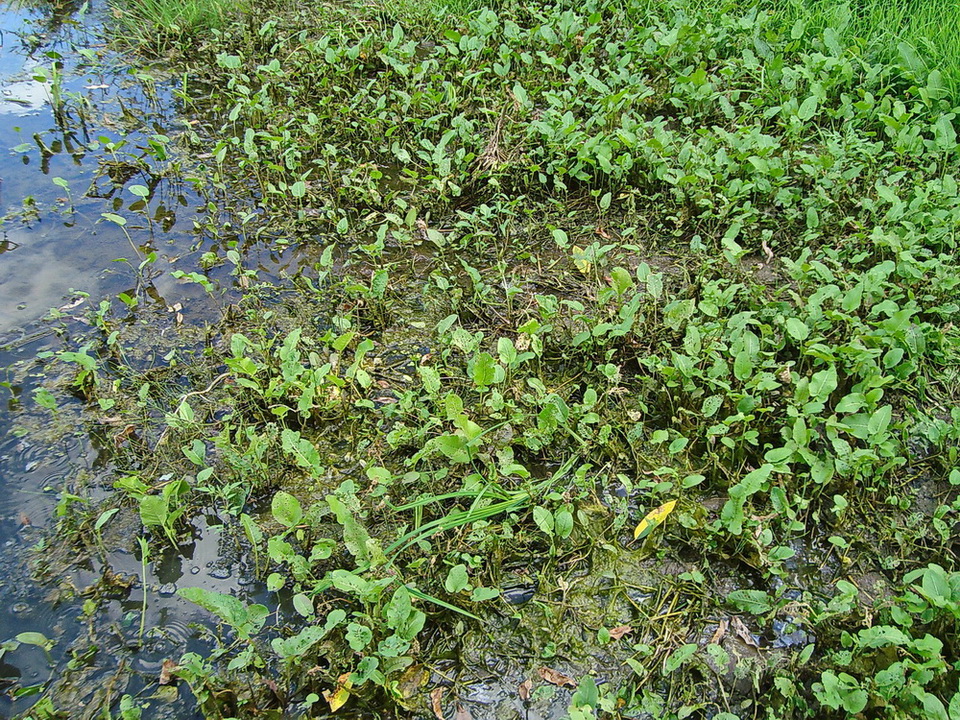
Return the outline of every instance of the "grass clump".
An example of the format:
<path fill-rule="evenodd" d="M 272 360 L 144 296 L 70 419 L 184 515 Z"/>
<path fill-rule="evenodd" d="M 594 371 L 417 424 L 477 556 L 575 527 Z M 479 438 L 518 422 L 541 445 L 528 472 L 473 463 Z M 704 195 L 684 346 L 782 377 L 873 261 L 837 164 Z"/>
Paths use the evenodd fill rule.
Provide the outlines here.
<path fill-rule="evenodd" d="M 230 17 L 242 12 L 244 3 L 232 2 L 228 0 L 111 0 L 111 12 L 113 17 L 114 35 L 124 44 L 131 45 L 149 53 L 164 54 L 174 48 L 182 49 L 194 45 L 213 31 L 224 28 Z"/>
<path fill-rule="evenodd" d="M 802 24 L 818 31 L 832 30 L 839 42 L 876 56 L 883 62 L 902 62 L 912 70 L 939 71 L 954 98 L 960 88 L 960 5 L 954 0 L 850 0 L 838 3 L 827 0 L 775 0 L 771 3 L 761 2 L 760 7 L 769 7 L 787 22 L 799 28 Z"/>

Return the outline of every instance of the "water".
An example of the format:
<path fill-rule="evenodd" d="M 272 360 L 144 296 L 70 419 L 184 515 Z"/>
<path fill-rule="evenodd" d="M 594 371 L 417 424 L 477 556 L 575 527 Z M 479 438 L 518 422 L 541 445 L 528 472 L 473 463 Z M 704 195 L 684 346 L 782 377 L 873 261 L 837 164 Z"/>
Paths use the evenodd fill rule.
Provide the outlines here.
<path fill-rule="evenodd" d="M 53 418 L 30 402 L 45 370 L 36 353 L 64 348 L 62 336 L 75 343 L 93 331 L 87 316 L 102 300 L 123 293 L 159 314 L 181 309 L 188 322 L 201 322 L 211 311 L 200 288 L 171 278 L 171 269 L 194 270 L 205 245 L 193 228 L 203 217 L 203 205 L 162 150 L 174 147 L 187 124 L 177 113 L 176 81 L 133 76 L 121 58 L 107 55 L 96 32 L 105 22 L 101 6 L 68 7 L 58 12 L 0 5 L 0 267 L 0 367 L 5 367 L 3 409 L 0 413 L 0 643 L 24 632 L 38 632 L 54 642 L 49 658 L 40 647 L 25 645 L 6 653 L 0 664 L 0 693 L 0 719 L 24 712 L 40 695 L 15 696 L 15 689 L 57 682 L 59 698 L 73 698 L 75 708 L 60 708 L 77 717 L 103 697 L 154 690 L 163 661 L 191 648 L 204 648 L 189 625 L 208 616 L 174 594 L 177 588 L 196 585 L 223 592 L 237 591 L 246 572 L 234 542 L 222 536 L 216 518 L 201 519 L 195 527 L 194 542 L 177 553 L 171 550 L 148 565 L 146 635 L 138 642 L 143 589 L 135 518 L 114 517 L 103 532 L 113 539 L 107 561 L 118 579 L 115 592 L 89 620 L 83 613 L 84 594 L 100 582 L 105 570 L 97 555 L 75 567 L 75 558 L 47 558 L 54 581 L 44 586 L 34 582 L 26 557 L 54 525 L 57 505 L 79 477 L 95 477 L 109 468 L 110 457 L 77 423 L 77 408 L 66 403 Z M 191 717 L 195 714 L 185 689 L 157 700 L 156 716 Z M 102 214 L 113 213 L 128 221 L 123 229 Z M 136 185 L 149 189 L 149 200 L 138 197 Z M 72 656 L 92 659 L 67 665 Z M 152 252 L 157 257 L 137 270 Z"/>

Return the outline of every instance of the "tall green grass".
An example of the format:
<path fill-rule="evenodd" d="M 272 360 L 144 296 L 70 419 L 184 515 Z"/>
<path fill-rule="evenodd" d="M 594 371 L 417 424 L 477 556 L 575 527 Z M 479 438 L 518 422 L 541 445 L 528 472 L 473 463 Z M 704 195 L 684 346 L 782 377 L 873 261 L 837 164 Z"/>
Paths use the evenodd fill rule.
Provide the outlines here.
<path fill-rule="evenodd" d="M 759 8 L 772 11 L 783 23 L 791 25 L 801 22 L 809 28 L 821 31 L 832 28 L 841 44 L 859 48 L 865 55 L 915 71 L 927 72 L 937 70 L 941 73 L 945 87 L 953 97 L 960 97 L 960 0 L 772 0 L 755 0 Z"/>
<path fill-rule="evenodd" d="M 246 4 L 232 0 L 111 0 L 111 7 L 116 25 L 116 34 L 131 44 L 143 48 L 148 48 L 162 54 L 169 46 L 189 43 L 212 30 L 224 28 L 231 15 Z"/>
<path fill-rule="evenodd" d="M 892 73 L 907 71 L 924 75 L 935 70 L 939 71 L 945 92 L 960 105 L 960 0 L 683 0 L 671 6 L 704 16 L 738 13 L 744 15 L 754 11 L 772 14 L 774 23 L 788 33 L 800 24 L 808 31 L 822 33 L 830 29 L 839 45 L 853 49 L 868 59 L 888 65 Z M 631 4 L 633 20 L 642 22 L 644 10 L 654 13 L 668 5 L 661 0 L 642 0 Z M 397 2 L 427 2 L 431 0 L 393 0 Z"/>

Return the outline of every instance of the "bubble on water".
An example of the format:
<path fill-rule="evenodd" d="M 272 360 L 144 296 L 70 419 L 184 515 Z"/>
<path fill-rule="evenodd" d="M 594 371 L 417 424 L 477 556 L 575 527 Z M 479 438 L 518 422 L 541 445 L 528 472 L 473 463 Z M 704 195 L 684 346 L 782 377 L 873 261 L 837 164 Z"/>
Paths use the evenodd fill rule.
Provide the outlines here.
<path fill-rule="evenodd" d="M 176 593 L 177 587 L 175 583 L 165 583 L 158 588 L 158 593 L 162 596 L 170 596 Z"/>

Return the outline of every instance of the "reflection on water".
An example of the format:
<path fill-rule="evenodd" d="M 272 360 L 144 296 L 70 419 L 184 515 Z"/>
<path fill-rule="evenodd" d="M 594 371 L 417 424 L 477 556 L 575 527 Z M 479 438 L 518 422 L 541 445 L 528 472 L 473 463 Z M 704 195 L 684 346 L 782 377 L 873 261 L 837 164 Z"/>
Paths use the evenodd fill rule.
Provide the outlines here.
<path fill-rule="evenodd" d="M 187 647 L 204 650 L 189 624 L 206 618 L 202 610 L 176 596 L 176 588 L 196 585 L 225 592 L 236 591 L 243 572 L 240 555 L 221 534 L 215 517 L 198 523 L 193 544 L 151 560 L 146 574 L 147 631 L 140 643 L 138 635 L 144 591 L 138 545 L 139 519 L 127 508 L 102 529 L 114 533 L 106 568 L 98 551 L 82 567 L 41 554 L 56 572 L 50 584 L 38 586 L 26 561 L 28 550 L 43 542 L 54 524 L 58 503 L 73 502 L 68 494 L 84 478 L 97 478 L 110 464 L 82 428 L 76 408 L 67 398 L 52 416 L 30 402 L 43 370 L 37 351 L 62 349 L 56 332 L 61 328 L 78 337 L 92 330 L 80 321 L 104 299 L 124 292 L 166 312 L 167 305 L 182 304 L 188 316 L 203 294 L 197 286 L 172 279 L 168 273 L 182 262 L 186 270 L 195 269 L 193 221 L 201 201 L 167 173 L 160 153 L 150 151 L 152 134 L 163 134 L 173 144 L 181 127 L 168 87 L 158 85 L 145 92 L 120 63 L 108 75 L 85 67 L 85 58 L 105 52 L 94 30 L 102 26 L 101 8 L 92 4 L 83 17 L 0 6 L 0 355 L 2 406 L 0 413 L 0 643 L 22 632 L 39 632 L 55 643 L 49 655 L 41 648 L 24 644 L 0 657 L 0 719 L 26 711 L 41 695 L 12 696 L 17 688 L 54 686 L 70 717 L 82 717 L 84 708 L 153 686 L 164 660 L 178 657 Z M 106 573 L 116 573 L 115 592 L 87 618 L 83 602 Z M 150 717 L 194 718 L 193 708 L 176 702 Z M 51 108 L 51 81 L 56 74 L 65 103 Z M 61 308 L 58 324 L 42 322 L 51 308 Z M 134 184 L 148 188 L 146 201 L 130 190 Z M 153 250 L 157 259 L 141 270 L 137 266 Z M 123 228 L 102 214 L 115 213 L 127 222 Z"/>

